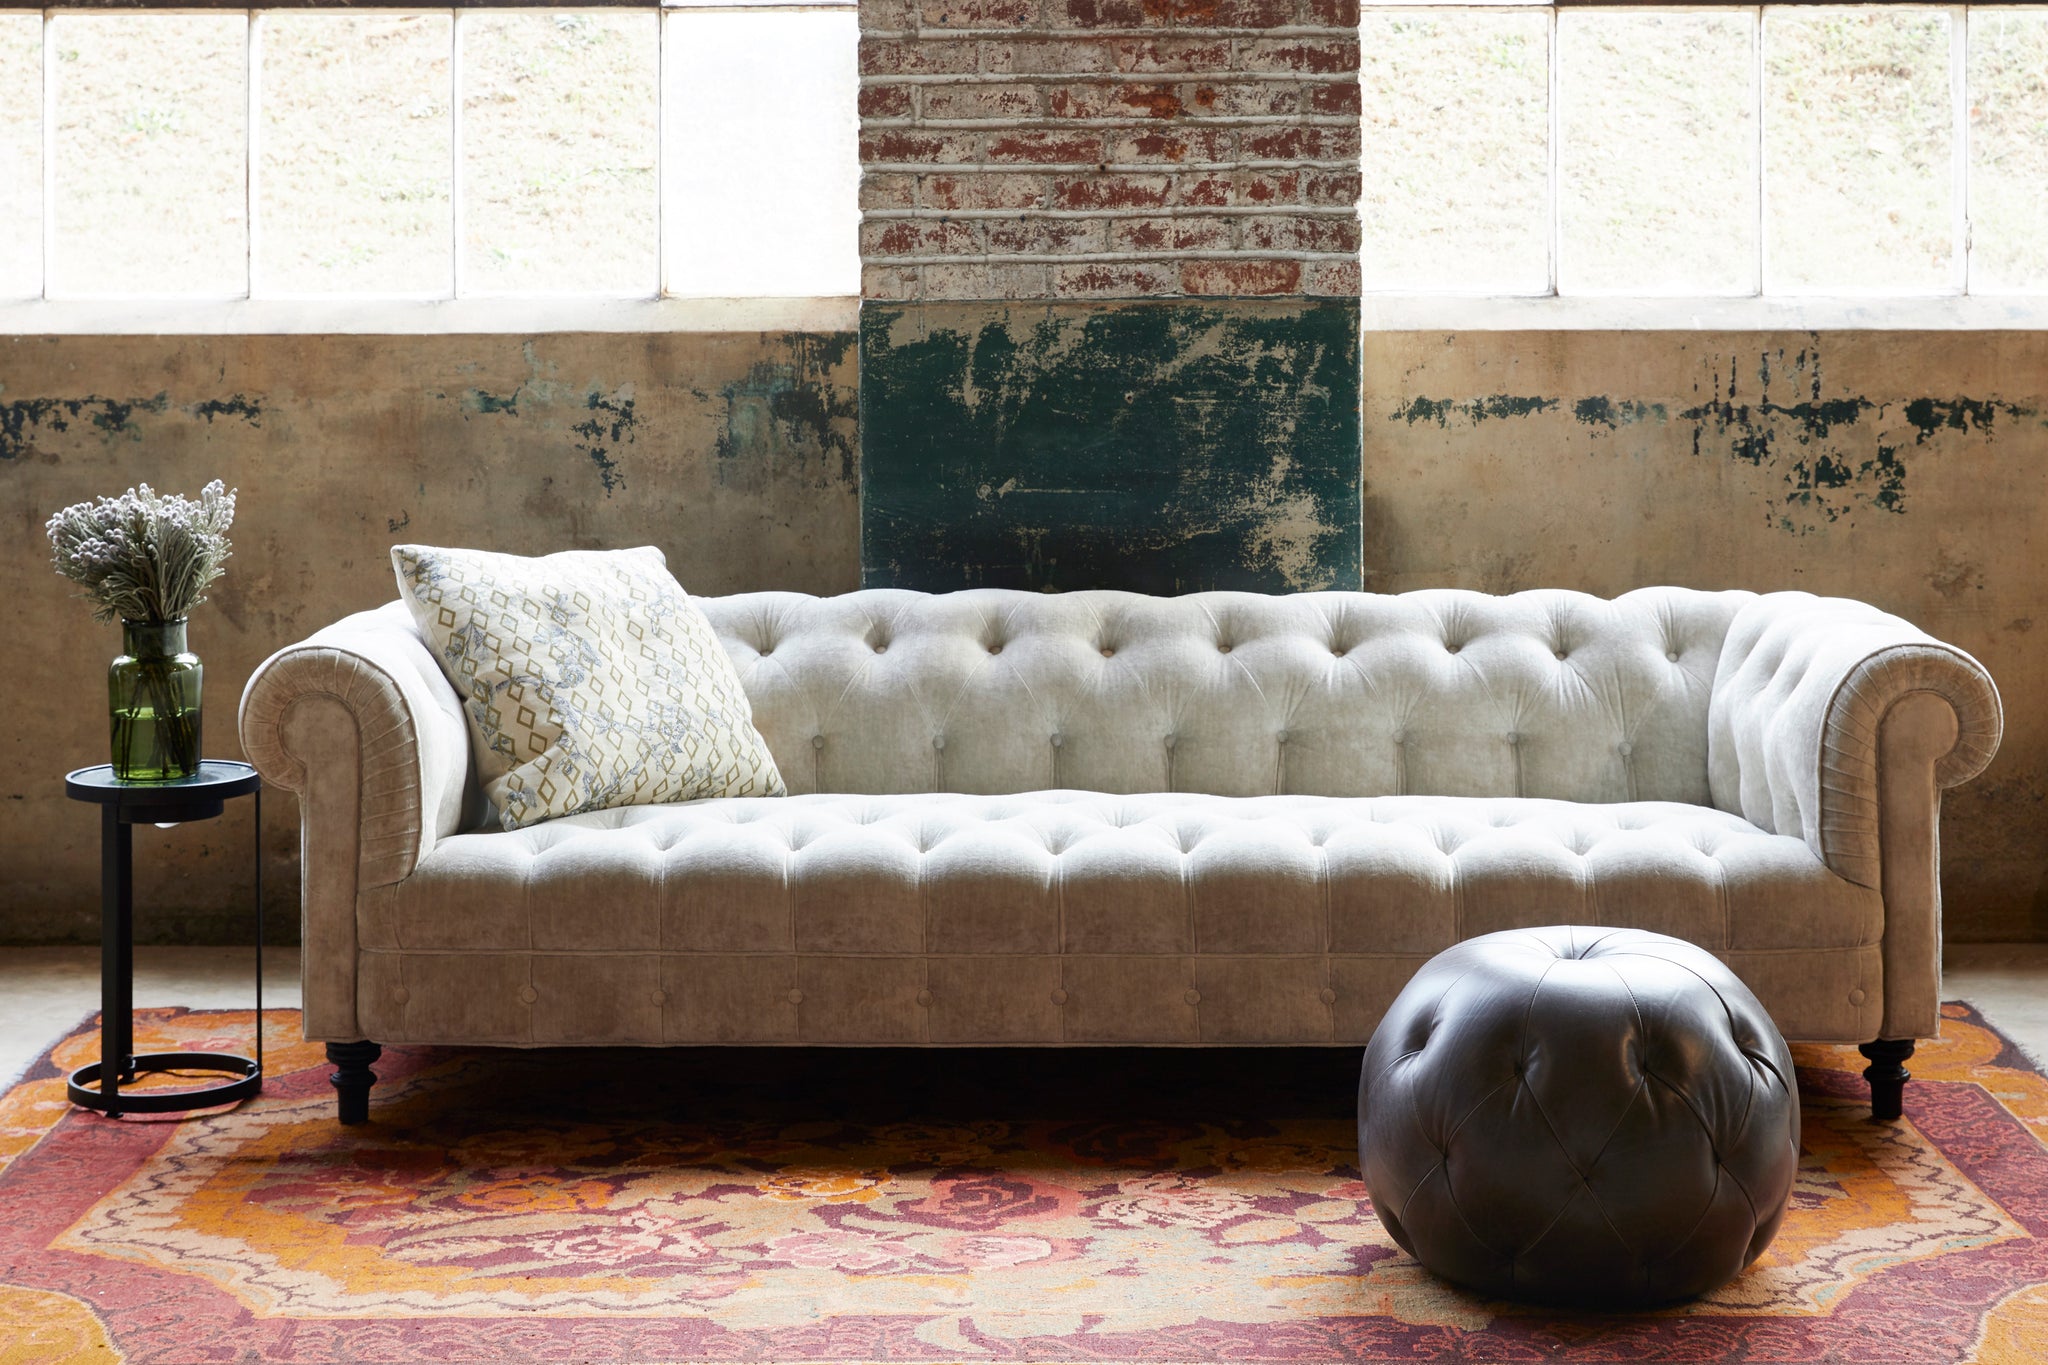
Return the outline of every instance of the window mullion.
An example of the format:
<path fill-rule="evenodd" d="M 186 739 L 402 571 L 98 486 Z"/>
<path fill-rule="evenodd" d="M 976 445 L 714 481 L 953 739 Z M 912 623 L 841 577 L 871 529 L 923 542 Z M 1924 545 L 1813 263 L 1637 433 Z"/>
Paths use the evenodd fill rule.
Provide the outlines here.
<path fill-rule="evenodd" d="M 465 297 L 466 254 L 463 247 L 464 222 L 466 210 L 464 188 L 464 125 L 463 116 L 464 94 L 462 59 L 465 10 L 458 8 L 451 11 L 450 38 L 450 241 L 450 297 Z"/>
<path fill-rule="evenodd" d="M 245 271 L 244 296 L 256 298 L 259 272 L 259 211 L 260 105 L 262 13 L 251 9 L 247 15 L 245 34 Z"/>
<path fill-rule="evenodd" d="M 1759 5 L 1752 12 L 1752 72 L 1756 146 L 1757 206 L 1755 266 L 1753 296 L 1762 296 L 1768 289 L 1768 198 L 1770 187 L 1767 163 L 1766 7 Z"/>
<path fill-rule="evenodd" d="M 42 176 L 40 292 L 44 300 L 49 298 L 55 247 L 56 163 L 56 93 L 57 77 L 52 30 L 54 19 L 51 11 L 45 10 L 42 17 L 42 124 L 41 128 Z"/>
<path fill-rule="evenodd" d="M 1970 260 L 1973 245 L 1969 201 L 1970 129 L 1967 83 L 1970 20 L 1968 6 L 1957 5 L 1950 8 L 1951 168 L 1953 237 L 1955 260 L 1951 276 L 1957 293 L 1970 293 Z"/>
<path fill-rule="evenodd" d="M 1559 92 L 1560 49 L 1558 8 L 1553 4 L 1549 10 L 1548 43 L 1548 194 L 1548 294 L 1555 297 L 1560 291 L 1561 221 L 1561 114 Z"/>

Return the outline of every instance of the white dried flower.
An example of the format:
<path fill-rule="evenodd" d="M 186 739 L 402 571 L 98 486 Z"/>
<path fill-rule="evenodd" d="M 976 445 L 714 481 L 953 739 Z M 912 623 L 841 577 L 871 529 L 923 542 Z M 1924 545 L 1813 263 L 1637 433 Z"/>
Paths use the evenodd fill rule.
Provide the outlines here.
<path fill-rule="evenodd" d="M 232 550 L 227 535 L 235 513 L 235 494 L 216 479 L 205 486 L 197 500 L 173 494 L 160 495 L 144 483 L 117 497 L 75 504 L 55 514 L 46 525 L 58 573 L 83 587 L 98 619 L 161 622 L 181 619 L 206 599 L 206 591 L 218 578 Z"/>

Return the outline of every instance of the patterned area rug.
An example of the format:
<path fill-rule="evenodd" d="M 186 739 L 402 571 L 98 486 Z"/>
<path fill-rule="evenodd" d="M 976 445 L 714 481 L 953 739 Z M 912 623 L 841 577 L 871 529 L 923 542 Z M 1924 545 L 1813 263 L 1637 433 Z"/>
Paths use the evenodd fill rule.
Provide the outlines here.
<path fill-rule="evenodd" d="M 317 1047 L 278 1042 L 265 1095 L 245 1107 L 178 1120 L 106 1119 L 67 1106 L 59 1073 L 96 1057 L 94 1031 L 67 1038 L 0 1102 L 0 1363 L 138 1362 L 1203 1361 L 2043 1362 L 2048 1349 L 2048 1080 L 1965 1005 L 1947 1006 L 1944 1038 L 1916 1057 L 1906 1124 L 1871 1124 L 1853 1049 L 1799 1048 L 1807 1144 L 1792 1214 L 1759 1266 L 1707 1300 L 1646 1315 L 1558 1314 L 1475 1298 L 1435 1282 L 1397 1249 L 1373 1217 L 1351 1151 L 1352 1053 L 814 1051 L 388 1052 L 369 1127 L 340 1129 Z M 160 1011 L 138 1018 L 141 1047 L 243 1047 L 249 1015 Z"/>

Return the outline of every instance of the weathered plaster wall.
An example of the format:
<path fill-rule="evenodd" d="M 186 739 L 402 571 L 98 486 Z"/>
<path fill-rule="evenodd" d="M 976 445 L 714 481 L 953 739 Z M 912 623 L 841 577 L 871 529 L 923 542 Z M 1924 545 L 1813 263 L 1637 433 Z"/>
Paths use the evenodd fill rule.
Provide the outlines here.
<path fill-rule="evenodd" d="M 61 796 L 65 769 L 106 760 L 104 671 L 120 640 L 116 626 L 99 626 L 50 569 L 41 523 L 59 506 L 143 482 L 189 493 L 216 476 L 241 490 L 230 570 L 190 632 L 207 668 L 206 750 L 238 758 L 234 711 L 248 674 L 270 652 L 347 613 L 394 597 L 387 547 L 398 541 L 483 545 L 524 553 L 656 543 L 686 588 L 706 593 L 773 587 L 832 593 L 858 586 L 855 349 L 851 333 L 498 336 L 73 337 L 0 339 L 0 583 L 0 638 L 7 642 L 0 670 L 0 942 L 97 941 L 97 813 Z M 248 802 L 217 822 L 138 834 L 138 935 L 146 941 L 247 941 L 250 903 Z M 296 900 L 296 804 L 279 792 L 266 810 L 267 899 L 290 922 Z"/>
<path fill-rule="evenodd" d="M 1279 592 L 1360 586 L 1358 327 L 1355 305 L 1329 300 L 1188 302 L 865 304 L 862 311 L 863 562 L 867 584 L 936 590 L 983 586 L 1065 590 L 1100 586 L 1169 594 L 1217 588 Z"/>
<path fill-rule="evenodd" d="M 1386 591 L 1451 584 L 1498 592 L 1557 585 L 1608 595 L 1647 583 L 1812 591 L 1867 599 L 1976 654 L 1996 677 L 2006 705 L 2005 745 L 1986 775 L 1948 796 L 1943 825 L 1947 931 L 1956 940 L 2048 939 L 2048 601 L 2043 595 L 2041 550 L 2048 535 L 2048 333 L 1645 333 L 1367 334 L 1363 345 L 1366 587 Z"/>

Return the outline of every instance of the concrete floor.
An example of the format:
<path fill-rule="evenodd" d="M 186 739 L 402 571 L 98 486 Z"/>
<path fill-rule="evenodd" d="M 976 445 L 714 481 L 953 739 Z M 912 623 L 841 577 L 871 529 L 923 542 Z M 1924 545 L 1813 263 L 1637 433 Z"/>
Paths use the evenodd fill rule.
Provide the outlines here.
<path fill-rule="evenodd" d="M 97 949 L 72 947 L 0 949 L 0 1085 L 12 1081 L 43 1049 L 99 1006 L 99 957 Z M 1944 998 L 1970 1001 L 2035 1059 L 2048 1061 L 2048 944 L 1953 944 L 1947 949 Z M 137 1006 L 184 1005 L 197 1008 L 248 1008 L 253 1002 L 252 951 L 246 948 L 138 948 L 134 999 Z M 275 948 L 266 953 L 266 1005 L 295 1008 L 300 1001 L 297 948 Z"/>

